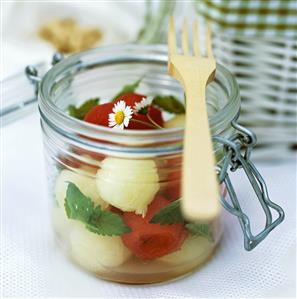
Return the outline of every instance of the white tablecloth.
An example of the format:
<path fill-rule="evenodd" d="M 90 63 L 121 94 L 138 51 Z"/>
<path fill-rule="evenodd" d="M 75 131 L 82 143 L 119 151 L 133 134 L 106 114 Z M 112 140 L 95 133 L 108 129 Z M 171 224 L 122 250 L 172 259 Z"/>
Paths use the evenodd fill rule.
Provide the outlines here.
<path fill-rule="evenodd" d="M 4 297 L 88 297 L 111 298 L 182 298 L 217 297 L 295 297 L 296 233 L 296 161 L 279 164 L 258 164 L 258 168 L 266 179 L 272 199 L 283 207 L 286 213 L 286 220 L 270 234 L 266 240 L 250 253 L 243 250 L 243 240 L 238 221 L 232 216 L 225 212 L 225 232 L 220 249 L 210 262 L 199 271 L 192 275 L 177 281 L 163 284 L 139 286 L 124 285 L 103 281 L 88 274 L 77 268 L 64 257 L 55 244 L 49 221 L 49 216 L 41 136 L 38 114 L 36 112 L 1 129 L 3 145 L 1 166 L 3 173 L 1 193 L 1 220 L 2 224 L 1 257 L 2 276 L 0 288 Z M 253 214 L 254 227 L 259 228 L 263 216 L 242 175 L 237 175 L 233 177 L 241 198 L 249 208 L 249 212 Z"/>

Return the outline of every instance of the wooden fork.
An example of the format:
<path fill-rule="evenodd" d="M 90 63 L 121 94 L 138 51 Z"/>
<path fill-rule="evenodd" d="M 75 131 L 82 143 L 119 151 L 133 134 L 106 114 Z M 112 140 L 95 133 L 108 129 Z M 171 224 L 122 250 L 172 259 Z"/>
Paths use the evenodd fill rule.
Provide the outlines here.
<path fill-rule="evenodd" d="M 212 54 L 211 41 L 211 35 L 209 25 L 207 28 L 206 51 L 208 56 L 202 57 L 199 47 L 198 36 L 198 22 L 193 23 L 193 35 L 192 40 L 193 56 L 191 56 L 188 45 L 187 23 L 184 19 L 182 30 L 182 55 L 177 54 L 177 50 L 174 23 L 172 16 L 169 23 L 168 42 L 169 53 L 168 66 L 169 74 L 180 82 L 185 90 L 186 98 L 186 114 L 183 159 L 183 170 L 182 207 L 184 215 L 188 220 L 197 221 L 209 221 L 217 217 L 220 211 L 219 194 L 219 189 L 215 169 L 215 159 L 213 153 L 211 135 L 209 125 L 205 98 L 206 86 L 209 82 L 213 80 L 216 68 L 216 63 Z"/>

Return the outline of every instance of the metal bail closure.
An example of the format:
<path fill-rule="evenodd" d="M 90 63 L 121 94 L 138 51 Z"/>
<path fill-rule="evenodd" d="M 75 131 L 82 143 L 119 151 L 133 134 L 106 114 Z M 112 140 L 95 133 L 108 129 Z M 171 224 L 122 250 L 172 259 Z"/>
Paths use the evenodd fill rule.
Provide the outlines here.
<path fill-rule="evenodd" d="M 232 125 L 238 132 L 228 140 L 217 136 L 213 137 L 214 142 L 220 143 L 224 146 L 225 154 L 224 162 L 218 168 L 219 182 L 225 184 L 226 188 L 232 204 L 228 203 L 225 198 L 221 197 L 221 203 L 225 209 L 238 218 L 244 237 L 244 246 L 247 251 L 249 251 L 256 247 L 270 232 L 284 220 L 284 212 L 282 208 L 270 200 L 268 194 L 267 187 L 264 180 L 250 159 L 251 150 L 256 142 L 256 137 L 252 132 L 233 121 Z M 242 168 L 247 176 L 250 183 L 263 209 L 266 216 L 266 222 L 265 227 L 261 232 L 256 235 L 252 235 L 249 217 L 243 212 L 237 196 L 228 174 L 229 169 L 233 172 L 239 168 Z M 271 210 L 275 210 L 278 214 L 278 216 L 273 222 Z"/>
<path fill-rule="evenodd" d="M 29 81 L 33 84 L 35 93 L 35 96 L 37 96 L 38 92 L 39 84 L 41 81 L 41 77 L 38 76 L 38 71 L 36 67 L 31 65 L 28 65 L 25 69 L 25 73 Z M 54 65 L 61 61 L 64 57 L 63 54 L 57 52 L 53 55 L 51 64 Z"/>

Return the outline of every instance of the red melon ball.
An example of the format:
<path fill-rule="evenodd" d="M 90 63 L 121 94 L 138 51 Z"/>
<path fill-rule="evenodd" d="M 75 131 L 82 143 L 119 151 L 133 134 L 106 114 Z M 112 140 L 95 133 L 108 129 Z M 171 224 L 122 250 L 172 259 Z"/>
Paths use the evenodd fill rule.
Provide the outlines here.
<path fill-rule="evenodd" d="M 146 96 L 134 93 L 129 93 L 118 97 L 115 101 L 111 103 L 107 103 L 95 106 L 85 115 L 84 121 L 91 123 L 108 127 L 108 118 L 110 113 L 113 113 L 112 109 L 113 109 L 115 103 L 122 100 L 129 106 L 133 109 L 136 103 L 140 102 L 144 98 L 146 98 Z M 150 126 L 151 123 L 147 116 L 142 114 L 137 113 L 133 113 L 132 120 L 130 120 L 128 127 L 125 129 L 143 130 L 152 129 L 156 129 L 156 127 Z M 164 123 L 163 116 L 162 118 L 162 113 L 158 108 L 151 106 L 149 109 L 148 113 L 151 119 L 155 122 L 160 126 L 163 127 Z M 136 121 L 141 121 L 141 123 Z"/>
<path fill-rule="evenodd" d="M 125 222 L 132 230 L 132 232 L 127 234 L 122 235 L 123 242 L 133 253 L 136 256 L 143 259 L 155 259 L 171 253 L 180 249 L 184 241 L 187 236 L 187 232 L 183 224 L 162 225 L 149 223 L 152 217 L 162 208 L 171 203 L 171 201 L 161 196 L 156 196 L 153 202 L 149 205 L 147 213 L 145 217 L 143 217 L 132 212 L 124 212 L 122 216 Z"/>

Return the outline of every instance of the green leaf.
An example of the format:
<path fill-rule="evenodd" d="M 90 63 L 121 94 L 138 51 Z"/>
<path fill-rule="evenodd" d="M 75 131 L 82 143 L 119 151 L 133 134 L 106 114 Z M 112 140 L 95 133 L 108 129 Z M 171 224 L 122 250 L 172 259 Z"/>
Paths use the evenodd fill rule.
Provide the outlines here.
<path fill-rule="evenodd" d="M 164 96 L 158 95 L 160 96 L 155 96 L 152 103 L 161 109 L 170 113 L 177 114 L 184 114 L 185 112 L 185 108 L 183 104 L 175 97 L 171 95 Z"/>
<path fill-rule="evenodd" d="M 138 111 L 139 114 L 146 115 L 148 114 L 148 110 L 149 106 L 147 106 L 143 108 Z"/>
<path fill-rule="evenodd" d="M 155 224 L 158 223 L 162 225 L 170 224 L 183 223 L 184 221 L 181 211 L 180 206 L 180 200 L 177 200 L 163 208 L 159 210 L 157 214 L 156 213 L 150 221 L 150 222 Z"/>
<path fill-rule="evenodd" d="M 70 182 L 69 181 L 66 193 L 65 203 L 64 204 L 66 212 L 68 218 L 79 220 L 83 222 L 88 222 L 93 212 L 94 208 L 94 204 L 91 199 L 85 196 L 79 189 L 76 185 Z"/>
<path fill-rule="evenodd" d="M 184 223 L 185 221 L 182 214 L 181 209 L 181 200 L 177 200 L 163 208 L 159 210 L 157 214 L 156 213 L 150 221 L 150 223 L 156 224 L 167 225 L 180 223 Z M 188 231 L 193 234 L 198 236 L 202 236 L 205 237 L 211 241 L 213 241 L 213 238 L 209 229 L 209 225 L 208 224 L 196 223 L 186 223 L 185 226 Z"/>
<path fill-rule="evenodd" d="M 114 101 L 119 97 L 122 95 L 129 93 L 133 93 L 137 89 L 139 85 L 142 80 L 142 79 L 143 78 L 139 79 L 133 83 L 131 84 L 126 85 L 113 97 L 111 101 L 113 102 Z"/>
<path fill-rule="evenodd" d="M 68 218 L 78 220 L 85 223 L 87 229 L 90 231 L 99 235 L 106 235 L 110 236 L 115 235 L 122 235 L 120 234 L 131 232 L 131 229 L 127 226 L 126 226 L 121 217 L 117 214 L 106 210 L 102 210 L 100 204 L 95 207 L 93 201 L 82 193 L 76 185 L 70 182 L 69 181 L 66 193 L 65 204 L 65 208 Z"/>
<path fill-rule="evenodd" d="M 82 104 L 82 105 L 77 108 L 73 105 L 69 105 L 68 108 L 69 115 L 71 115 L 71 116 L 81 120 L 84 119 L 85 115 L 94 107 L 99 104 L 99 100 L 100 100 L 98 96 L 97 98 L 93 98 L 88 100 Z"/>
<path fill-rule="evenodd" d="M 196 223 L 189 223 L 185 225 L 186 229 L 192 233 L 193 234 L 199 236 L 205 237 L 212 241 L 213 241 L 213 239 L 210 232 L 208 224 Z"/>
<path fill-rule="evenodd" d="M 110 235 L 108 236 L 116 235 L 120 235 L 124 233 L 128 233 L 132 230 L 127 226 L 124 223 L 122 219 L 118 214 L 107 211 L 101 210 L 101 206 L 97 206 L 95 209 L 93 214 L 92 214 L 90 219 L 86 226 L 88 230 L 89 230 L 100 235 Z"/>

